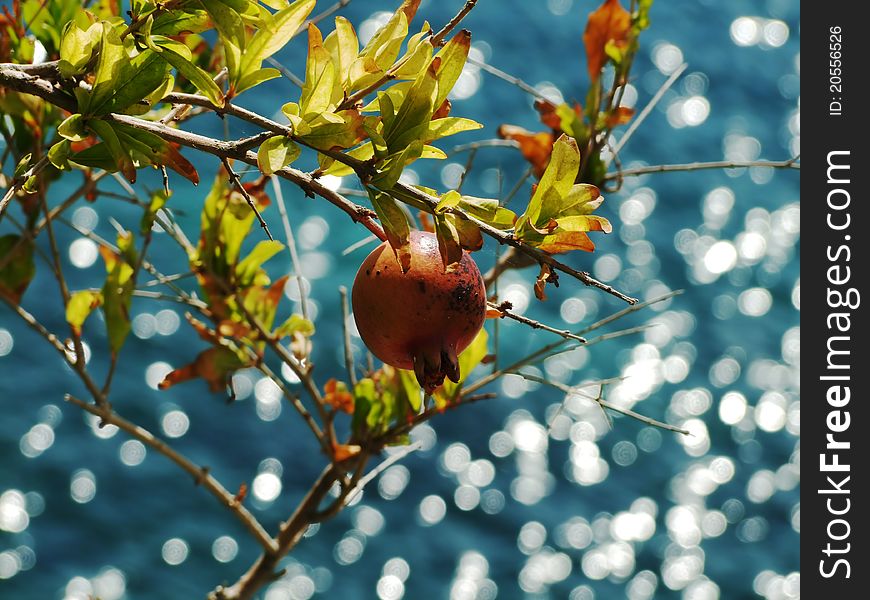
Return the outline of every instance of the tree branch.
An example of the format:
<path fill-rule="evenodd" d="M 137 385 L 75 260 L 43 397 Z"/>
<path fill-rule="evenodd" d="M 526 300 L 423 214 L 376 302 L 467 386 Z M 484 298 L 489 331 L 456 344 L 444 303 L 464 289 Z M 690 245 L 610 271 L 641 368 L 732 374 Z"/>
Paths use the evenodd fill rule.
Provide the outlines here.
<path fill-rule="evenodd" d="M 766 161 L 762 160 L 748 161 L 720 161 L 702 162 L 648 166 L 623 170 L 619 172 L 606 174 L 605 180 L 611 180 L 623 177 L 639 176 L 653 173 L 676 172 L 683 172 L 710 169 L 727 169 L 736 168 L 759 167 L 800 170 L 800 154 L 787 160 L 781 161 Z"/>
<path fill-rule="evenodd" d="M 266 551 L 271 553 L 277 550 L 277 545 L 254 516 L 215 478 L 210 474 L 208 468 L 197 465 L 147 430 L 123 418 L 108 406 L 102 407 L 88 403 L 67 393 L 65 400 L 98 417 L 106 424 L 112 424 L 166 457 L 183 470 L 192 476 L 196 484 L 204 487 L 235 515 Z"/>

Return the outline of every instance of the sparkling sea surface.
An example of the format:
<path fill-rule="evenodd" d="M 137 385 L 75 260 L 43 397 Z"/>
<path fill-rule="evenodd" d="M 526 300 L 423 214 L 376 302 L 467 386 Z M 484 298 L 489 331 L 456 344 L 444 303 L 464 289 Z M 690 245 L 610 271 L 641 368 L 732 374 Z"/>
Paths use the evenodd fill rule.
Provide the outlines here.
<path fill-rule="evenodd" d="M 493 599 L 645 600 L 784 599 L 799 598 L 800 361 L 799 171 L 746 168 L 629 177 L 598 211 L 614 223 L 613 235 L 593 234 L 597 252 L 569 255 L 566 262 L 645 300 L 679 289 L 685 293 L 604 328 L 603 333 L 650 323 L 655 327 L 548 359 L 527 372 L 569 385 L 622 376 L 605 390 L 608 401 L 691 430 L 688 438 L 615 415 L 612 428 L 585 392 L 568 395 L 511 375 L 491 387 L 500 397 L 446 413 L 414 431 L 423 448 L 384 471 L 344 513 L 313 529 L 285 562 L 286 574 L 257 595 L 264 600 L 323 598 L 488 600 Z M 3 304 L 0 324 L 0 597 L 14 599 L 201 599 L 219 583 L 231 583 L 258 557 L 258 547 L 234 517 L 163 457 L 62 401 L 65 391 L 88 397 L 75 375 Z M 655 2 L 624 102 L 642 108 L 683 61 L 688 67 L 620 153 L 623 168 L 717 160 L 784 160 L 800 152 L 799 3 L 792 0 L 717 2 Z M 158 392 L 155 385 L 170 368 L 186 364 L 204 347 L 176 303 L 136 298 L 132 333 L 124 346 L 112 390 L 113 406 L 206 466 L 231 490 L 247 482 L 250 508 L 271 532 L 288 515 L 325 463 L 297 414 L 280 400 L 276 385 L 248 370 L 235 376 L 238 401 L 229 405 L 199 380 Z M 588 85 L 581 36 L 592 2 L 575 0 L 481 0 L 463 25 L 473 31 L 473 57 L 521 78 L 553 100 L 583 100 Z M 341 252 L 368 234 L 335 208 L 283 185 L 317 331 L 313 354 L 318 382 L 344 376 L 338 286 L 349 286 L 370 245 L 343 257 Z M 453 91 L 453 114 L 481 120 L 486 128 L 441 141 L 442 149 L 494 136 L 501 122 L 541 129 L 527 93 L 470 65 Z M 618 300 L 564 277 L 543 304 L 530 292 L 536 271 L 507 272 L 498 290 L 518 311 L 556 326 L 578 329 L 623 308 Z M 515 149 L 490 148 L 479 151 L 462 191 L 491 198 L 512 187 L 527 168 Z M 61 225 L 57 235 L 72 290 L 101 285 L 105 273 L 94 242 Z M 112 217 L 127 228 L 138 228 L 139 209 L 105 197 L 67 213 L 76 225 L 113 239 Z M 203 183 L 198 190 L 177 179 L 170 206 L 190 238 L 198 236 L 199 208 L 218 163 L 196 157 Z M 43 262 L 22 303 L 52 331 L 64 332 L 57 287 Z M 405 176 L 441 190 L 457 186 L 468 155 L 460 152 L 444 161 L 421 161 Z M 503 364 L 554 340 L 551 334 L 506 321 L 499 324 Z M 241 104 L 271 116 L 299 91 L 282 79 L 242 96 Z M 393 6 L 380 2 L 355 0 L 343 10 L 365 40 Z M 151 258 L 164 272 L 185 271 L 183 253 L 163 234 L 155 234 Z M 94 372 L 104 374 L 107 342 L 100 314 L 84 328 Z M 423 0 L 419 15 L 439 29 L 463 2 Z M 277 58 L 300 75 L 306 44 L 300 35 Z M 224 124 L 204 116 L 189 123 L 200 132 L 223 137 Z M 267 264 L 276 278 L 293 270 L 284 252 Z M 58 202 L 81 180 L 76 175 L 54 187 L 50 201 Z M 496 259 L 489 243 L 476 257 L 483 271 Z M 280 240 L 284 238 L 275 207 L 263 213 Z M 286 289 L 285 308 L 300 304 L 296 281 Z M 228 134 L 237 139 L 255 130 L 232 120 Z M 528 182 L 510 206 L 520 211 L 530 192 Z M 359 359 L 363 342 L 352 338 Z"/>

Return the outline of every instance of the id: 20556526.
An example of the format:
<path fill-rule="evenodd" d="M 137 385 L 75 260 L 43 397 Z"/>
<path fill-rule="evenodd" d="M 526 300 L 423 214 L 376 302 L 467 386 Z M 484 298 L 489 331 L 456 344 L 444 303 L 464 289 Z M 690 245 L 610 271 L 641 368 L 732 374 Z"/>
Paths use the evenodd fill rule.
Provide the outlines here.
<path fill-rule="evenodd" d="M 842 94 L 843 84 L 842 78 L 843 50 L 843 42 L 842 27 L 838 25 L 829 27 L 829 92 L 831 96 L 829 104 L 829 115 L 834 116 L 838 116 L 842 114 L 843 98 Z"/>

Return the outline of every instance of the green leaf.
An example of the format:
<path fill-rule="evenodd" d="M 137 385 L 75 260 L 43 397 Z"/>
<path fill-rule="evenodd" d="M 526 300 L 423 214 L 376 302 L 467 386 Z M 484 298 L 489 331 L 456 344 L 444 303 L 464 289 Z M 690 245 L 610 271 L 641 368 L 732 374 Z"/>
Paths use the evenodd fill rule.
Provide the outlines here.
<path fill-rule="evenodd" d="M 423 38 L 431 31 L 428 22 L 423 25 L 421 32 L 411 37 L 408 43 L 408 49 L 405 55 L 402 59 L 402 64 L 394 73 L 397 79 L 416 79 L 421 70 L 427 67 L 431 60 L 434 50 L 431 44 Z"/>
<path fill-rule="evenodd" d="M 335 30 L 324 39 L 323 46 L 329 51 L 336 70 L 338 83 L 344 87 L 347 82 L 351 66 L 357 58 L 359 50 L 359 42 L 355 31 L 352 25 L 346 18 L 339 16 L 335 19 Z"/>
<path fill-rule="evenodd" d="M 168 64 L 161 59 L 159 55 L 151 50 L 145 50 L 132 59 L 129 63 L 123 65 L 118 74 L 118 79 L 111 96 L 99 106 L 92 105 L 91 110 L 93 114 L 98 115 L 114 112 L 121 112 L 134 105 L 141 102 L 154 91 L 161 87 L 164 82 Z"/>
<path fill-rule="evenodd" d="M 351 428 L 353 433 L 353 438 L 359 439 L 364 436 L 369 415 L 378 401 L 377 391 L 374 381 L 370 378 L 363 378 L 358 381 L 353 390 L 354 400 L 354 410 Z"/>
<path fill-rule="evenodd" d="M 158 15 L 154 20 L 151 29 L 152 34 L 170 36 L 178 35 L 182 33 L 199 33 L 213 27 L 212 23 L 207 12 L 203 10 L 197 10 L 187 7 L 185 9 L 167 10 Z"/>
<path fill-rule="evenodd" d="M 111 172 L 118 172 L 118 166 L 112 156 L 106 143 L 100 142 L 68 157 L 69 161 L 83 167 L 95 169 L 102 169 Z"/>
<path fill-rule="evenodd" d="M 108 22 L 103 22 L 102 27 L 100 47 L 91 90 L 86 96 L 87 100 L 84 107 L 79 107 L 80 112 L 87 115 L 94 114 L 103 107 L 115 93 L 119 84 L 119 76 L 124 68 L 129 68 L 130 62 L 118 33 L 114 29 Z"/>
<path fill-rule="evenodd" d="M 88 125 L 105 143 L 108 151 L 115 165 L 115 170 L 120 171 L 129 182 L 134 183 L 136 179 L 136 170 L 132 160 L 127 151 L 122 145 L 112 124 L 98 119 L 88 121 Z"/>
<path fill-rule="evenodd" d="M 415 140 L 423 140 L 428 130 L 429 123 L 435 107 L 434 103 L 437 90 L 436 75 L 432 65 L 419 75 L 405 97 L 395 117 L 391 122 L 384 125 L 384 137 L 391 152 L 396 152 L 403 149 Z"/>
<path fill-rule="evenodd" d="M 132 280 L 133 268 L 129 261 L 134 252 L 133 245 L 133 236 L 128 232 L 118 235 L 118 246 L 123 254 L 119 255 L 101 245 L 100 250 L 106 264 L 107 276 L 102 291 L 104 312 L 110 349 L 113 354 L 117 354 L 123 345 L 131 329 L 130 318 L 130 308 L 135 281 Z"/>
<path fill-rule="evenodd" d="M 167 166 L 183 176 L 196 185 L 199 181 L 198 173 L 192 164 L 184 158 L 174 146 L 155 134 L 126 125 L 113 123 L 113 127 L 121 141 L 131 154 L 136 156 L 140 164 L 150 164 L 156 166 Z"/>
<path fill-rule="evenodd" d="M 49 150 L 47 155 L 50 162 L 54 167 L 60 170 L 66 170 L 70 168 L 68 161 L 70 153 L 70 141 L 65 139 L 53 145 Z"/>
<path fill-rule="evenodd" d="M 254 249 L 241 261 L 236 266 L 235 271 L 237 284 L 244 287 L 252 285 L 263 264 L 284 248 L 284 244 L 278 241 L 272 240 L 264 240 L 257 243 Z"/>
<path fill-rule="evenodd" d="M 486 198 L 480 198 L 469 196 L 462 196 L 459 205 L 462 210 L 468 214 L 500 230 L 506 230 L 512 228 L 517 218 L 514 212 L 506 208 L 500 206 L 498 200 Z"/>
<path fill-rule="evenodd" d="M 439 202 L 434 209 L 436 214 L 440 214 L 451 208 L 458 206 L 462 198 L 462 197 L 458 192 L 451 190 L 442 195 Z"/>
<path fill-rule="evenodd" d="M 549 163 L 530 201 L 524 216 L 528 217 L 529 222 L 536 227 L 542 227 L 552 218 L 559 214 L 562 199 L 569 195 L 574 183 L 580 164 L 580 156 L 576 141 L 564 134 L 554 144 L 553 149 Z"/>
<path fill-rule="evenodd" d="M 293 336 L 297 333 L 306 337 L 311 337 L 315 332 L 315 327 L 313 323 L 298 314 L 293 314 L 276 329 L 273 334 L 275 338 L 280 339 Z"/>
<path fill-rule="evenodd" d="M 61 37 L 60 50 L 60 59 L 58 63 L 58 70 L 63 78 L 68 78 L 83 73 L 93 54 L 94 50 L 99 43 L 102 33 L 102 26 L 99 22 L 91 24 L 89 28 L 84 30 L 74 21 L 68 21 L 65 26 Z M 28 23 L 32 26 L 33 22 Z"/>
<path fill-rule="evenodd" d="M 0 237 L 0 264 L 4 265 L 0 269 L 0 294 L 14 304 L 19 304 L 24 293 L 35 274 L 35 265 L 33 257 L 34 246 L 32 241 L 15 234 L 8 234 Z"/>
<path fill-rule="evenodd" d="M 217 29 L 221 38 L 224 43 L 230 42 L 238 50 L 244 50 L 246 41 L 244 27 L 244 22 L 240 14 L 233 8 L 220 0 L 199 0 L 199 3 L 207 13 Z M 238 67 L 238 64 L 230 66 L 230 71 L 234 73 Z"/>
<path fill-rule="evenodd" d="M 299 104 L 302 116 L 317 115 L 333 108 L 332 101 L 336 78 L 335 68 L 333 64 L 331 54 L 324 46 L 321 34 L 315 25 L 311 24 L 308 29 L 308 55 L 306 65 L 306 76 Z"/>
<path fill-rule="evenodd" d="M 560 215 L 581 214 L 590 214 L 601 205 L 604 199 L 600 194 L 600 190 L 594 185 L 583 183 L 573 185 L 567 196 L 563 200 Z"/>
<path fill-rule="evenodd" d="M 58 134 L 67 140 L 77 142 L 82 141 L 90 135 L 86 130 L 83 116 L 80 114 L 73 114 L 62 122 L 58 127 Z"/>
<path fill-rule="evenodd" d="M 298 0 L 270 17 L 260 26 L 247 44 L 241 62 L 241 73 L 245 74 L 260 67 L 262 61 L 271 56 L 287 44 L 297 32 L 302 24 L 314 8 L 316 0 Z"/>
<path fill-rule="evenodd" d="M 78 336 L 81 335 L 82 327 L 85 321 L 94 309 L 102 305 L 103 301 L 102 292 L 85 290 L 76 292 L 70 296 L 70 299 L 66 309 L 66 319 Z"/>
<path fill-rule="evenodd" d="M 264 272 L 260 272 L 259 279 L 254 285 L 244 290 L 244 306 L 246 310 L 254 315 L 267 331 L 272 328 L 277 311 L 277 307 L 283 294 L 284 287 L 289 277 L 283 276 L 269 287 L 260 287 L 268 284 L 268 278 Z M 262 348 L 266 342 L 261 342 L 257 344 Z"/>
<path fill-rule="evenodd" d="M 401 176 L 405 166 L 420 158 L 422 151 L 422 144 L 417 140 L 415 140 L 403 150 L 388 157 L 380 168 L 379 173 L 373 177 L 371 183 L 382 190 L 386 190 L 390 189 L 397 183 Z"/>
<path fill-rule="evenodd" d="M 436 60 L 440 60 L 437 70 L 437 95 L 434 102 L 435 107 L 440 107 L 459 78 L 465 65 L 471 43 L 471 34 L 465 30 L 461 30 L 448 42 L 436 56 Z"/>
<path fill-rule="evenodd" d="M 407 272 L 411 266 L 410 241 L 410 228 L 406 214 L 391 196 L 383 192 L 367 188 L 370 199 L 387 236 L 390 245 L 403 272 Z"/>
<path fill-rule="evenodd" d="M 28 153 L 22 157 L 16 165 L 13 176 L 16 179 L 22 177 L 29 168 L 32 157 L 32 153 Z"/>
<path fill-rule="evenodd" d="M 399 378 L 400 390 L 405 393 L 402 394 L 405 398 L 414 412 L 419 412 L 422 405 L 423 396 L 421 392 L 421 388 L 416 379 L 414 372 L 410 370 L 396 369 Z"/>
<path fill-rule="evenodd" d="M 434 214 L 435 226 L 435 230 L 438 242 L 438 246 L 445 272 L 454 272 L 462 258 L 463 254 L 459 232 L 453 219 L 447 218 L 451 215 Z"/>
<path fill-rule="evenodd" d="M 447 117 L 433 120 L 429 123 L 426 138 L 426 142 L 433 141 L 448 136 L 467 131 L 481 129 L 483 125 L 470 119 L 457 117 Z"/>
<path fill-rule="evenodd" d="M 159 210 L 163 208 L 168 200 L 169 196 L 164 190 L 158 190 L 152 194 L 151 200 L 149 204 L 146 208 L 140 223 L 140 232 L 143 237 L 148 235 L 151 230 Z"/>
<path fill-rule="evenodd" d="M 309 124 L 310 131 L 303 135 L 299 135 L 300 140 L 317 149 L 327 150 L 332 149 L 344 149 L 352 147 L 359 141 L 362 127 L 362 119 L 359 114 L 354 111 L 343 111 L 336 114 L 344 120 L 340 123 L 327 121 L 321 117 Z M 317 121 L 321 122 L 315 125 Z"/>
<path fill-rule="evenodd" d="M 236 86 L 236 92 L 237 94 L 254 87 L 266 81 L 278 78 L 282 75 L 279 70 L 272 68 L 261 68 L 246 73 L 239 81 Z"/>
<path fill-rule="evenodd" d="M 482 328 L 472 342 L 458 357 L 460 372 L 460 379 L 458 383 L 445 379 L 443 387 L 443 392 L 450 401 L 454 401 L 457 397 L 463 383 L 468 377 L 474 369 L 483 359 L 487 354 L 488 333 Z"/>
<path fill-rule="evenodd" d="M 408 20 L 406 15 L 400 7 L 393 15 L 386 24 L 379 28 L 360 53 L 360 57 L 371 57 L 380 70 L 385 71 L 395 62 L 408 31 Z"/>
<path fill-rule="evenodd" d="M 301 153 L 299 146 L 288 137 L 282 136 L 274 136 L 262 143 L 257 153 L 258 165 L 260 169 L 265 175 L 269 175 L 292 163 Z"/>
<path fill-rule="evenodd" d="M 185 45 L 166 38 L 160 38 L 156 36 L 152 38 L 156 46 L 161 50 L 159 54 L 164 59 L 185 77 L 217 107 L 224 107 L 224 97 L 222 92 L 210 75 L 191 61 L 192 57 L 189 49 Z"/>

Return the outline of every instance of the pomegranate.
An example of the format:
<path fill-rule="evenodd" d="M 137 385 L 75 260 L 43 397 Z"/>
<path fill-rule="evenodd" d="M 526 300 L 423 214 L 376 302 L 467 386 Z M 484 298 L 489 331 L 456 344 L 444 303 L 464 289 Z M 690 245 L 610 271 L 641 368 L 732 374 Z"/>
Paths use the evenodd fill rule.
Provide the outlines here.
<path fill-rule="evenodd" d="M 453 272 L 445 272 L 435 234 L 413 230 L 410 235 L 411 267 L 407 273 L 403 273 L 393 251 L 386 242 L 371 252 L 361 265 L 354 281 L 352 295 L 353 313 L 361 338 L 372 353 L 385 363 L 401 369 L 413 369 L 420 385 L 429 395 L 442 384 L 445 376 L 455 382 L 459 380 L 460 372 L 457 356 L 472 342 L 484 323 L 486 312 L 486 294 L 483 279 L 474 260 L 464 251 L 460 262 Z"/>

